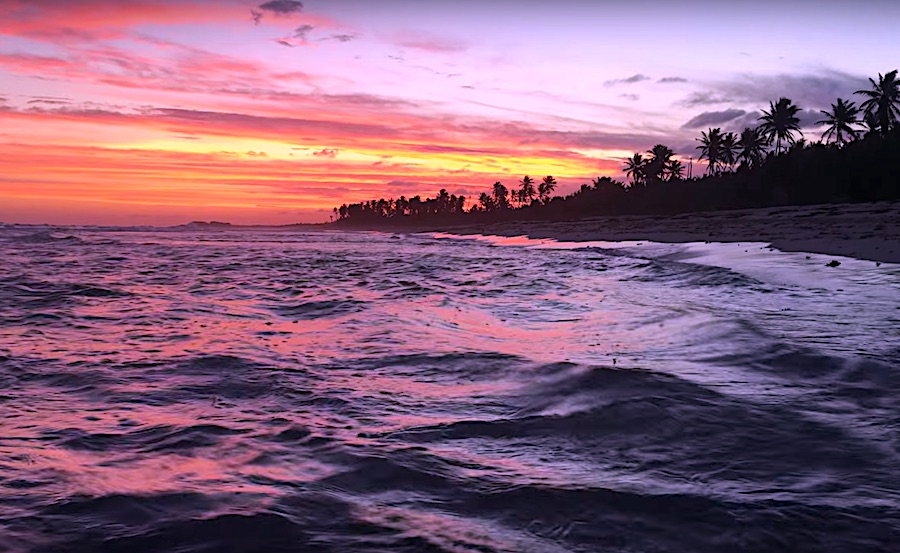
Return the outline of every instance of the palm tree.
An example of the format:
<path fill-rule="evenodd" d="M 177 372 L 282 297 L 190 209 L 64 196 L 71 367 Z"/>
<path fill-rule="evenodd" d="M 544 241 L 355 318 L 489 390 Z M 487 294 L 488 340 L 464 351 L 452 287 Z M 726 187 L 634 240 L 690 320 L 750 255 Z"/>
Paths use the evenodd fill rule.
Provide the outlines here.
<path fill-rule="evenodd" d="M 770 141 L 774 139 L 776 144 L 776 153 L 781 153 L 781 144 L 783 140 L 791 144 L 795 141 L 792 133 L 797 132 L 801 134 L 799 118 L 795 115 L 801 110 L 790 99 L 782 97 L 775 103 L 770 102 L 770 108 L 768 112 L 763 109 L 763 114 L 759 119 L 764 122 L 760 125 L 761 131 Z"/>
<path fill-rule="evenodd" d="M 646 176 L 645 169 L 647 162 L 645 161 L 640 153 L 635 153 L 633 157 L 625 160 L 626 166 L 625 164 L 626 175 L 631 176 L 633 185 L 636 185 L 645 181 Z"/>
<path fill-rule="evenodd" d="M 830 112 L 822 110 L 821 113 L 827 117 L 815 124 L 828 125 L 827 129 L 823 136 L 823 140 L 827 141 L 830 136 L 835 137 L 835 143 L 840 147 L 847 141 L 843 138 L 845 133 L 852 139 L 858 138 L 859 131 L 853 128 L 851 125 L 860 123 L 858 116 L 860 111 L 853 102 L 846 102 L 842 99 L 838 98 L 836 103 L 831 105 L 832 111 Z"/>
<path fill-rule="evenodd" d="M 722 163 L 727 169 L 731 170 L 735 164 L 737 159 L 737 136 L 732 132 L 728 132 L 722 136 L 722 145 L 721 149 L 722 153 Z"/>
<path fill-rule="evenodd" d="M 737 144 L 737 159 L 741 161 L 741 165 L 750 168 L 758 167 L 761 164 L 766 152 L 766 149 L 769 143 L 767 138 L 763 134 L 759 128 L 751 128 L 747 127 L 743 131 Z"/>
<path fill-rule="evenodd" d="M 509 197 L 511 205 L 515 206 L 517 204 L 521 205 L 521 189 L 517 189 L 514 187 L 509 190 Z"/>
<path fill-rule="evenodd" d="M 668 180 L 677 179 L 683 179 L 685 167 L 681 161 L 676 159 L 672 159 L 668 161 L 665 170 L 668 175 Z"/>
<path fill-rule="evenodd" d="M 540 201 L 545 204 L 549 201 L 550 196 L 555 189 L 557 183 L 554 177 L 550 176 L 546 176 L 541 182 L 538 187 L 538 193 Z"/>
<path fill-rule="evenodd" d="M 874 112 L 866 112 L 863 119 L 863 124 L 866 128 L 866 132 L 865 136 L 869 136 L 877 134 L 879 131 L 879 125 L 878 118 Z"/>
<path fill-rule="evenodd" d="M 707 174 L 717 174 L 719 171 L 719 165 L 724 162 L 723 144 L 723 136 L 720 128 L 712 128 L 705 132 L 701 132 L 701 138 L 697 139 L 702 145 L 695 147 L 701 150 L 699 159 L 706 159 L 708 163 Z"/>
<path fill-rule="evenodd" d="M 395 211 L 398 216 L 406 216 L 409 206 L 409 202 L 403 194 L 395 201 Z"/>
<path fill-rule="evenodd" d="M 596 177 L 592 182 L 594 190 L 608 190 L 614 187 L 614 182 L 608 175 L 603 177 Z"/>
<path fill-rule="evenodd" d="M 520 183 L 520 202 L 524 205 L 526 202 L 531 203 L 536 196 L 536 192 L 533 179 L 526 175 Z"/>
<path fill-rule="evenodd" d="M 451 198 L 447 190 L 442 188 L 439 192 L 436 198 L 437 202 L 437 209 L 439 213 L 444 213 L 448 211 L 450 206 Z"/>
<path fill-rule="evenodd" d="M 891 130 L 897 126 L 900 115 L 900 84 L 897 80 L 898 70 L 893 70 L 884 75 L 878 74 L 879 80 L 877 84 L 873 79 L 869 79 L 872 86 L 872 90 L 859 90 L 854 93 L 869 97 L 866 101 L 862 103 L 861 108 L 867 113 L 875 113 L 882 134 L 886 136 Z"/>
<path fill-rule="evenodd" d="M 495 208 L 495 204 L 494 200 L 491 196 L 484 192 L 482 192 L 479 197 L 479 201 L 484 211 L 491 211 Z"/>
<path fill-rule="evenodd" d="M 508 189 L 499 181 L 494 183 L 492 191 L 493 200 L 496 208 L 501 209 L 508 209 L 510 206 L 508 195 Z"/>
<path fill-rule="evenodd" d="M 657 144 L 647 152 L 653 156 L 645 162 L 644 174 L 648 180 L 663 180 L 663 178 L 666 167 L 674 153 L 670 148 L 662 144 Z"/>

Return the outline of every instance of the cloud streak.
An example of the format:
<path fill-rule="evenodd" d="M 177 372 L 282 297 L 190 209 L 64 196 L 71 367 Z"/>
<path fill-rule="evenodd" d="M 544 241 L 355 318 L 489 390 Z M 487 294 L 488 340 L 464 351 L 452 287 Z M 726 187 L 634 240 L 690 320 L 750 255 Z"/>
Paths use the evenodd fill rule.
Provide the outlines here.
<path fill-rule="evenodd" d="M 645 81 L 651 80 L 651 78 L 645 75 L 641 74 L 636 74 L 626 78 L 609 80 L 604 82 L 604 86 L 610 87 L 625 84 L 633 84 Z"/>
<path fill-rule="evenodd" d="M 724 123 L 731 121 L 746 114 L 745 110 L 732 108 L 727 110 L 719 111 L 704 112 L 692 118 L 681 127 L 687 129 L 697 129 Z"/>

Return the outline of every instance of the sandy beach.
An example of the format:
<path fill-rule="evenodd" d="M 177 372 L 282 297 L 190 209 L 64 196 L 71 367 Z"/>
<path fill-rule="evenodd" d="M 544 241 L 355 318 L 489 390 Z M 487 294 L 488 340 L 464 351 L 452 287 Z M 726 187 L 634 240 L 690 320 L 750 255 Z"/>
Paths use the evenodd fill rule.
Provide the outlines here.
<path fill-rule="evenodd" d="M 548 238 L 564 241 L 618 241 L 647 240 L 670 243 L 683 242 L 765 242 L 783 251 L 800 251 L 850 257 L 878 262 L 900 263 L 900 202 L 880 202 L 876 203 L 794 206 L 683 214 L 668 216 L 616 216 L 592 218 L 575 221 L 543 221 L 511 222 L 446 229 L 453 233 Z"/>

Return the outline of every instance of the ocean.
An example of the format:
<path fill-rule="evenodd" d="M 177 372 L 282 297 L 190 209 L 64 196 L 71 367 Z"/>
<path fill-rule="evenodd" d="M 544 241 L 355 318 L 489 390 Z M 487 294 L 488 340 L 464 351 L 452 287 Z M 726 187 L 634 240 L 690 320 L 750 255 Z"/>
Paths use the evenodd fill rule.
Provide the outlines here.
<path fill-rule="evenodd" d="M 0 552 L 628 552 L 897 552 L 900 539 L 900 265 L 773 250 L 761 244 L 558 243 L 517 238 L 360 232 L 156 231 L 12 226 L 0 229 Z"/>

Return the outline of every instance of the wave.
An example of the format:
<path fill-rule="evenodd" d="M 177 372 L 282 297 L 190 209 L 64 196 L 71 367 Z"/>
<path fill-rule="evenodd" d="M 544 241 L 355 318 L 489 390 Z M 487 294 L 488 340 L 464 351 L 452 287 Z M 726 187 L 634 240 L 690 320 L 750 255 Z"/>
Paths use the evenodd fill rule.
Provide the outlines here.
<path fill-rule="evenodd" d="M 83 240 L 77 236 L 65 234 L 57 231 L 46 230 L 27 234 L 14 234 L 6 238 L 10 241 L 24 245 L 51 244 L 58 245 L 65 245 L 84 244 Z"/>
<path fill-rule="evenodd" d="M 267 309 L 285 318 L 299 320 L 311 320 L 337 317 L 361 311 L 365 307 L 365 302 L 356 300 L 326 300 L 322 301 L 313 301 L 297 303 L 283 303 L 266 305 Z"/>

